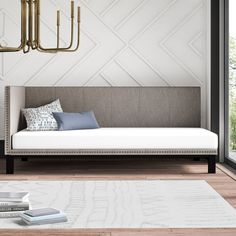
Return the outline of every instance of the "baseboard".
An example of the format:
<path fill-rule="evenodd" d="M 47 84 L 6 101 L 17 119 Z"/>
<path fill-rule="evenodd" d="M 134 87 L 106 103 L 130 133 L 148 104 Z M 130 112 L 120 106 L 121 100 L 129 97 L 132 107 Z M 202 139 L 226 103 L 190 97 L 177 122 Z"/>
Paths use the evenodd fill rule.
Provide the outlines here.
<path fill-rule="evenodd" d="M 227 158 L 225 158 L 224 163 L 228 165 L 234 169 L 236 169 L 236 163 L 233 161 Z"/>
<path fill-rule="evenodd" d="M 219 163 L 218 165 L 217 163 L 217 168 L 219 169 L 234 180 L 236 181 L 236 169 L 226 163 Z"/>

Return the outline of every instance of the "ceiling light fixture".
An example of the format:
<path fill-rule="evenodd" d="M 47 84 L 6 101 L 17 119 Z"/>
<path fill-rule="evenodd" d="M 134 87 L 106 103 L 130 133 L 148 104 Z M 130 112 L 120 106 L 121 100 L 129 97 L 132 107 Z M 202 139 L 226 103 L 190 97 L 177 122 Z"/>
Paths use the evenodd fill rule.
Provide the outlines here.
<path fill-rule="evenodd" d="M 0 52 L 14 52 L 22 51 L 27 54 L 31 50 L 37 50 L 41 52 L 51 53 L 64 52 L 74 52 L 78 50 L 80 42 L 80 7 L 78 7 L 78 14 L 77 18 L 78 30 L 77 41 L 75 45 L 74 40 L 74 20 L 75 16 L 74 7 L 74 1 L 71 1 L 71 29 L 70 42 L 67 47 L 60 47 L 60 11 L 57 11 L 57 43 L 55 48 L 46 48 L 42 46 L 40 38 L 40 0 L 21 0 L 21 44 L 17 47 L 5 47 L 0 44 Z"/>

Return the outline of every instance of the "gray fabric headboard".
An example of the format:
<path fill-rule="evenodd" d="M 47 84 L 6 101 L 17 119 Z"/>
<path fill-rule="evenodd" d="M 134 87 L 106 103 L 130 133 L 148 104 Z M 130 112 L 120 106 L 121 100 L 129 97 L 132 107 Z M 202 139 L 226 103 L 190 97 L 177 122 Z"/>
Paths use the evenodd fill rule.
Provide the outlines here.
<path fill-rule="evenodd" d="M 6 105 L 11 113 L 11 121 L 17 119 L 21 121 L 17 124 L 14 122 L 13 126 L 21 129 L 25 127 L 24 119 L 19 119 L 20 109 L 23 107 L 35 107 L 49 103 L 58 98 L 60 99 L 64 112 L 77 112 L 93 110 L 101 127 L 201 127 L 200 100 L 200 87 L 111 87 L 23 87 L 6 87 Z M 20 102 L 20 106 L 16 105 Z"/>
<path fill-rule="evenodd" d="M 192 88 L 187 87 L 183 88 L 149 87 L 121 87 L 117 88 L 101 87 L 26 87 L 25 92 L 26 94 L 25 99 L 26 107 L 36 107 L 47 103 L 59 98 L 61 102 L 64 111 L 69 112 L 77 112 L 93 110 L 99 122 L 102 127 L 200 127 L 200 88 Z"/>

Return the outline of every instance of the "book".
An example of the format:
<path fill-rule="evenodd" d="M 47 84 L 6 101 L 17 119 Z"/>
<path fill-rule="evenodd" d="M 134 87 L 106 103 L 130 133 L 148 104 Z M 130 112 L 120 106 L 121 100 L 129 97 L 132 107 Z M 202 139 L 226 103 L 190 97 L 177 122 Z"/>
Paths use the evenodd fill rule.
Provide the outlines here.
<path fill-rule="evenodd" d="M 25 214 L 31 217 L 35 217 L 49 215 L 59 214 L 60 212 L 60 211 L 53 208 L 44 208 L 40 209 L 37 209 L 25 211 L 24 214 Z"/>
<path fill-rule="evenodd" d="M 24 211 L 29 210 L 29 204 L 28 206 L 22 207 L 16 207 L 18 206 L 14 207 L 0 207 L 0 212 L 7 212 L 20 211 Z"/>
<path fill-rule="evenodd" d="M 10 212 L 0 212 L 0 218 L 17 218 L 25 211 L 12 211 Z"/>
<path fill-rule="evenodd" d="M 24 222 L 28 225 L 33 225 L 50 224 L 54 223 L 67 222 L 67 219 L 66 214 L 58 210 L 51 208 L 42 208 L 44 209 L 39 209 L 31 210 L 24 212 L 20 214 L 19 215 Z"/>
<path fill-rule="evenodd" d="M 33 221 L 35 222 L 29 221 L 25 220 L 27 219 L 22 218 L 23 222 L 24 222 L 28 225 L 35 225 L 50 224 L 59 223 L 66 222 L 68 221 L 67 217 L 61 217 L 59 218 L 47 220 Z"/>
<path fill-rule="evenodd" d="M 17 206 L 20 207 L 24 207 L 29 205 L 29 201 L 24 201 L 26 202 L 0 202 L 0 208 L 3 207 L 13 207 Z"/>
<path fill-rule="evenodd" d="M 22 213 L 19 215 L 21 218 L 26 220 L 30 222 L 45 220 L 55 219 L 58 218 L 66 217 L 66 214 L 62 212 L 59 213 L 50 215 L 45 215 L 34 217 L 29 216 L 24 213 Z"/>
<path fill-rule="evenodd" d="M 26 211 L 30 209 L 30 205 L 29 202 L 24 202 L 20 203 L 14 202 L 15 203 L 11 202 L 9 204 L 5 202 L 3 203 L 5 204 L 0 203 L 0 212 L 4 212 L 19 211 Z"/>
<path fill-rule="evenodd" d="M 24 202 L 28 201 L 29 193 L 27 192 L 0 192 L 0 202 Z"/>

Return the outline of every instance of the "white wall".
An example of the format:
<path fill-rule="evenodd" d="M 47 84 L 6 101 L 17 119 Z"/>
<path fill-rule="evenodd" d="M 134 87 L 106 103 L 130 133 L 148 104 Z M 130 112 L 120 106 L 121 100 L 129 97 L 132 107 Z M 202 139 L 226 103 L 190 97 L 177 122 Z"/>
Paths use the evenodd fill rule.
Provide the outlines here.
<path fill-rule="evenodd" d="M 81 46 L 79 51 L 75 53 L 48 54 L 33 52 L 26 55 L 22 53 L 0 53 L 0 138 L 3 138 L 3 115 L 4 85 L 47 86 L 170 86 L 202 86 L 202 126 L 207 127 L 209 79 L 209 0 L 81 0 L 75 2 L 81 6 L 82 15 L 81 36 Z M 69 40 L 70 1 L 60 0 L 42 0 L 42 40 L 44 46 L 53 46 L 55 41 L 56 9 L 62 9 L 62 36 L 61 41 L 62 45 Z M 17 40 L 20 35 L 20 0 L 0 0 L 0 42 L 10 45 L 17 45 Z"/>

